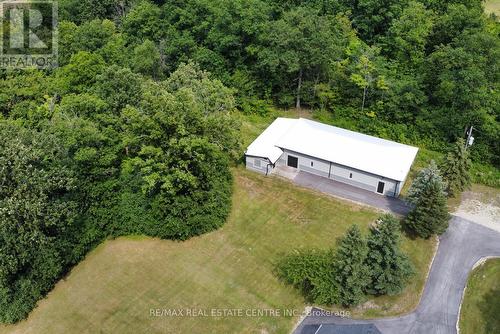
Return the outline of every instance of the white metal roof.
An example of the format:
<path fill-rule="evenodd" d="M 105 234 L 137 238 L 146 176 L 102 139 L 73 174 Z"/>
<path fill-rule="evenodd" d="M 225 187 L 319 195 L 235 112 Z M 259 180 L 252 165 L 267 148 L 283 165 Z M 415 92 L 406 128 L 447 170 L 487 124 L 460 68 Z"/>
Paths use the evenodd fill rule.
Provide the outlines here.
<path fill-rule="evenodd" d="M 246 152 L 246 155 L 260 157 L 269 159 L 273 164 L 280 158 L 283 153 L 283 151 L 275 145 L 283 135 L 284 136 L 297 121 L 296 119 L 278 118 L 249 146 Z"/>
<path fill-rule="evenodd" d="M 248 148 L 247 155 L 257 156 L 267 158 L 274 164 L 284 152 L 280 148 L 285 149 L 356 169 L 399 181 L 405 180 L 416 156 L 418 148 L 394 142 L 328 125 L 305 119 L 294 119 L 278 118 Z"/>

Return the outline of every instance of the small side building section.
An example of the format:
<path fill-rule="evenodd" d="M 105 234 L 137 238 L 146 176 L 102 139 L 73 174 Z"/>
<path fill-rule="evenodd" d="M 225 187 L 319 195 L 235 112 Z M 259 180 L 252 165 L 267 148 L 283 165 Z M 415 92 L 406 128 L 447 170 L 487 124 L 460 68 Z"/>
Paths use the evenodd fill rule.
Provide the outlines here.
<path fill-rule="evenodd" d="M 269 175 L 272 171 L 274 167 L 269 161 L 267 158 L 263 158 L 251 156 L 246 156 L 246 168 L 253 171 L 266 175 Z"/>

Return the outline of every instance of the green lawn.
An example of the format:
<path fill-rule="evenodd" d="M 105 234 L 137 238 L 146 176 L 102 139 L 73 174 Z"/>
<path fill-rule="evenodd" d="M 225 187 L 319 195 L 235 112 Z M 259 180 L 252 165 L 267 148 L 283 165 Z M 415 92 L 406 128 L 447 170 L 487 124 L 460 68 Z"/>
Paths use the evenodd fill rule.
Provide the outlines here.
<path fill-rule="evenodd" d="M 500 259 L 488 260 L 484 265 L 475 269 L 469 279 L 461 311 L 460 324 L 460 332 L 463 334 L 485 334 L 500 333 Z"/>
<path fill-rule="evenodd" d="M 184 242 L 176 242 L 134 237 L 108 241 L 89 254 L 86 259 L 72 270 L 39 305 L 26 320 L 14 326 L 0 327 L 0 333 L 182 333 L 288 333 L 296 321 L 297 317 L 152 317 L 149 313 L 151 308 L 173 309 L 178 308 L 195 308 L 205 310 L 215 308 L 264 309 L 294 309 L 301 312 L 305 306 L 303 299 L 294 289 L 280 282 L 273 273 L 274 264 L 281 255 L 297 249 L 316 248 L 326 249 L 356 221 L 366 233 L 369 224 L 379 215 L 374 211 L 294 187 L 291 183 L 274 178 L 267 178 L 237 167 L 234 171 L 235 179 L 233 209 L 226 225 L 218 231 Z M 410 254 L 418 269 L 418 274 L 403 295 L 396 297 L 382 297 L 370 302 L 370 308 L 355 309 L 355 315 L 387 315 L 407 312 L 416 307 L 435 245 L 434 241 L 413 241 L 404 239 L 404 247 Z"/>

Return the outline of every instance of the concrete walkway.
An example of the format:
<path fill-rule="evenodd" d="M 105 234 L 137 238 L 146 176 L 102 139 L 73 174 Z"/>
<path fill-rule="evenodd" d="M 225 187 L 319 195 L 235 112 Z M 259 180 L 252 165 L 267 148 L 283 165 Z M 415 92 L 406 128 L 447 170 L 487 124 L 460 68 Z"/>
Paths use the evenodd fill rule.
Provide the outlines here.
<path fill-rule="evenodd" d="M 297 185 L 316 190 L 340 198 L 345 199 L 386 211 L 401 215 L 405 215 L 409 212 L 410 208 L 405 202 L 397 198 L 383 196 L 369 191 L 354 187 L 350 185 L 319 176 L 314 175 L 303 171 L 295 172 L 290 172 L 285 169 L 277 170 L 277 174 L 286 178 L 293 180 Z"/>
<path fill-rule="evenodd" d="M 307 317 L 293 333 L 297 334 L 306 333 L 320 324 L 373 324 L 384 334 L 456 334 L 460 307 L 469 274 L 477 262 L 486 257 L 500 257 L 500 233 L 488 228 L 468 221 L 458 217 L 453 217 L 448 230 L 440 239 L 440 244 L 420 303 L 416 310 L 407 316 L 374 320 L 356 320 L 329 316 L 325 317 L 317 316 Z"/>

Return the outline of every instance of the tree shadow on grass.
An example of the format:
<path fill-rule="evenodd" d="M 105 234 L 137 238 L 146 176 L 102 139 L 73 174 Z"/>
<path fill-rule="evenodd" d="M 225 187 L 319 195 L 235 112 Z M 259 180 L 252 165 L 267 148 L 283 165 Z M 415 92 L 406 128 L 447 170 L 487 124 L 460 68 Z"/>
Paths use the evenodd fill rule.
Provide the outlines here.
<path fill-rule="evenodd" d="M 493 289 L 486 294 L 483 299 L 478 306 L 485 324 L 484 333 L 500 333 L 500 289 L 496 288 L 498 289 Z"/>

